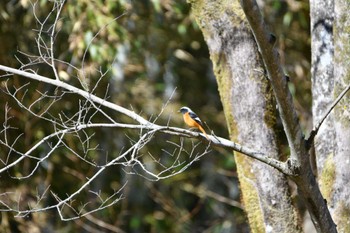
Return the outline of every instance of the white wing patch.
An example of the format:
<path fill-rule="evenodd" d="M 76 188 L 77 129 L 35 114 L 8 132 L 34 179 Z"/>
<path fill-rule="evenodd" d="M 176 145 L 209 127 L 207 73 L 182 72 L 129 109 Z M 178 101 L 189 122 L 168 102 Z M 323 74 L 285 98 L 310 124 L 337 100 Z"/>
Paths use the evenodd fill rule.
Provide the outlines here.
<path fill-rule="evenodd" d="M 201 125 L 202 125 L 202 121 L 200 119 L 195 113 L 191 111 L 192 112 L 189 112 L 190 117 L 195 120 L 195 121 Z"/>

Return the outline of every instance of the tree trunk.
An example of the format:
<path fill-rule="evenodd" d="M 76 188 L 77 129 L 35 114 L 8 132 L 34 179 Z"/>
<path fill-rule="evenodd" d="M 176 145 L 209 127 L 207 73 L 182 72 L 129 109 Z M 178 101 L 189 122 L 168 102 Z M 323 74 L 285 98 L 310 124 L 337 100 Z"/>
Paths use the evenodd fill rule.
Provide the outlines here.
<path fill-rule="evenodd" d="M 310 3 L 311 29 L 311 41 L 312 68 L 311 66 L 312 92 L 313 104 L 312 109 L 314 126 L 321 120 L 321 119 L 328 106 L 333 102 L 333 90 L 334 86 L 333 59 L 334 54 L 333 37 L 333 22 L 334 6 L 333 1 L 311 0 Z M 326 192 L 327 178 L 323 176 L 323 169 L 326 163 L 328 157 L 334 155 L 335 131 L 334 133 L 333 115 L 330 115 L 323 124 L 315 138 L 314 144 L 316 157 L 317 171 L 319 178 L 321 191 L 327 200 L 330 195 Z"/>
<path fill-rule="evenodd" d="M 264 70 L 255 41 L 238 1 L 221 1 L 206 0 L 202 1 L 191 1 L 193 13 L 208 45 L 217 80 L 231 139 L 235 141 L 258 151 L 262 151 L 271 157 L 279 159 L 280 154 L 276 125 L 277 115 L 272 91 Z M 286 178 L 282 173 L 262 163 L 240 154 L 236 153 L 237 170 L 239 175 L 243 202 L 252 232 L 301 232 L 298 222 L 299 217 L 292 203 Z"/>
<path fill-rule="evenodd" d="M 350 56 L 349 38 L 350 34 L 350 19 L 349 15 L 350 5 L 348 1 L 324 1 L 314 0 L 309 2 L 311 3 L 311 25 L 312 47 L 312 76 L 313 106 L 314 124 L 317 124 L 321 117 L 333 100 L 337 98 L 339 94 L 350 82 L 350 66 L 349 62 Z M 326 198 L 329 209 L 339 232 L 350 232 L 350 190 L 348 186 L 350 178 L 350 131 L 349 120 L 350 116 L 349 105 L 349 93 L 340 102 L 335 108 L 334 113 L 329 116 L 323 124 L 315 139 L 315 149 L 317 165 L 318 177 L 322 194 Z"/>
<path fill-rule="evenodd" d="M 331 165 L 335 169 L 329 169 L 334 173 L 329 177 L 333 177 L 332 184 L 328 204 L 336 224 L 338 225 L 338 232 L 350 232 L 350 190 L 349 186 L 350 176 L 350 96 L 349 92 L 340 102 L 336 107 L 334 113 L 334 123 L 335 127 L 336 143 L 334 156 Z M 339 0 L 334 2 L 335 6 L 334 43 L 334 63 L 335 67 L 334 72 L 334 98 L 336 98 L 339 94 L 350 82 L 350 46 L 349 42 L 350 34 L 350 17 L 349 13 L 350 9 L 350 2 L 345 0 Z"/>

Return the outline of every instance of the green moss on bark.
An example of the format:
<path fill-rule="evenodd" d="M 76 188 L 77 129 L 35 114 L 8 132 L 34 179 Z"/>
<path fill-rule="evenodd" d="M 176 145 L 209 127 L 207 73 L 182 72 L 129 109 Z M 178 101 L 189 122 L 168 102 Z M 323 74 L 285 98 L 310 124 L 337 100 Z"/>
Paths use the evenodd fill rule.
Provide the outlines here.
<path fill-rule="evenodd" d="M 350 232 L 350 218 L 349 220 L 350 212 L 350 208 L 346 206 L 348 205 L 342 201 L 337 204 L 338 207 L 336 213 L 335 212 L 336 218 L 336 223 L 338 227 L 338 232 Z"/>
<path fill-rule="evenodd" d="M 265 232 L 264 222 L 263 217 L 263 213 L 260 204 L 259 195 L 258 190 L 254 187 L 255 179 L 255 175 L 251 173 L 252 169 L 251 160 L 245 156 L 238 153 L 236 153 L 236 161 L 241 165 L 238 168 L 238 174 L 240 182 L 240 187 L 242 191 L 242 201 L 244 206 L 247 211 L 248 219 L 251 230 L 252 233 L 256 233 Z"/>
<path fill-rule="evenodd" d="M 333 192 L 333 186 L 335 178 L 335 169 L 334 158 L 333 154 L 330 154 L 326 160 L 324 164 L 324 167 L 321 174 L 319 179 L 320 181 L 320 189 L 323 196 L 328 200 L 330 200 L 332 192 Z"/>

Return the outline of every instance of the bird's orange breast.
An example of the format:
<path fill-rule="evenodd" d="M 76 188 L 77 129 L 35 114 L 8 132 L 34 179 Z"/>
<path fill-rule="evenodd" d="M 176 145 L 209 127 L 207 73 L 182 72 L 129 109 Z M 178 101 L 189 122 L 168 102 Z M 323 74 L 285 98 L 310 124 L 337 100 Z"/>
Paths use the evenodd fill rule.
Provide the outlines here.
<path fill-rule="evenodd" d="M 193 127 L 199 128 L 199 124 L 193 119 L 191 118 L 188 112 L 184 114 L 183 113 L 183 117 L 185 122 L 188 126 Z"/>

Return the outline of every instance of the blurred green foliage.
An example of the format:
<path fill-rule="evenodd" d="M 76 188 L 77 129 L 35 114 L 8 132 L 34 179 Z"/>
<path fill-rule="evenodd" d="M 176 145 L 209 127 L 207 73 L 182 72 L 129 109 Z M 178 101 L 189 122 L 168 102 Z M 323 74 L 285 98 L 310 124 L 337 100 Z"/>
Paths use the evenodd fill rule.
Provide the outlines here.
<path fill-rule="evenodd" d="M 55 57 L 63 62 L 56 63 L 59 73 L 68 83 L 85 89 L 127 108 L 131 108 L 148 119 L 154 119 L 168 100 L 173 97 L 156 123 L 182 127 L 182 120 L 177 111 L 182 105 L 191 106 L 216 135 L 228 137 L 225 122 L 207 48 L 201 34 L 190 13 L 190 7 L 185 0 L 146 0 L 142 1 L 114 0 L 77 1 L 72 0 L 66 2 L 62 10 L 55 37 Z M 68 222 L 61 222 L 55 210 L 34 214 L 26 218 L 16 218 L 10 213 L 2 213 L 1 232 L 25 232 L 29 229 L 45 229 L 49 232 L 112 232 L 118 228 L 125 232 L 248 232 L 245 216 L 239 206 L 222 201 L 223 198 L 239 201 L 239 190 L 232 153 L 215 147 L 211 152 L 184 172 L 171 178 L 154 182 L 120 169 L 107 169 L 89 188 L 107 197 L 127 181 L 121 200 L 113 206 L 93 214 L 93 218 L 84 218 Z M 309 118 L 311 101 L 309 75 L 310 59 L 308 13 L 308 5 L 302 1 L 274 1 L 265 1 L 264 9 L 266 18 L 277 37 L 286 71 L 291 77 L 298 108 L 306 126 Z M 16 175 L 28 175 L 35 164 L 31 162 L 24 162 L 13 168 L 8 174 L 1 177 L 0 189 L 4 192 L 21 192 L 21 204 L 32 203 L 48 188 L 61 198 L 74 191 L 97 171 L 71 152 L 59 147 L 31 178 L 31 183 L 11 178 Z M 29 0 L 16 1 L 0 1 L 0 64 L 15 67 L 20 67 L 16 57 L 23 62 L 29 62 L 28 54 L 39 55 L 35 41 L 38 27 L 34 14 L 42 21 L 53 8 L 53 1 L 41 0 L 34 6 Z M 75 151 L 82 152 L 87 149 L 98 148 L 85 154 L 89 159 L 101 164 L 111 157 L 116 157 L 124 147 L 130 145 L 130 138 L 137 138 L 139 132 L 104 128 L 85 130 L 81 138 L 93 136 L 86 148 L 82 147 L 78 138 L 71 134 L 64 141 Z M 54 129 L 46 122 L 38 119 L 22 109 L 10 97 L 2 92 L 0 102 L 0 121 L 4 122 L 5 106 L 10 106 L 9 114 L 13 117 L 8 123 L 17 127 L 9 135 L 9 140 L 15 141 L 17 136 L 23 133 L 16 145 L 19 151 L 26 151 Z M 63 94 L 60 89 L 32 81 L 25 89 L 16 94 L 26 107 L 39 97 L 39 91 L 48 95 Z M 74 117 L 82 100 L 73 94 L 65 94 L 49 112 L 53 116 Z M 144 153 L 151 152 L 166 162 L 173 161 L 161 148 L 172 148 L 168 141 L 179 142 L 179 138 L 155 134 L 155 140 L 143 149 Z M 86 201 L 94 208 L 94 194 L 86 192 L 78 196 L 72 205 L 79 208 Z M 34 64 L 29 67 L 48 77 L 55 78 L 49 67 L 41 64 Z M 16 77 L 8 80 L 7 85 L 12 91 L 29 81 Z M 34 106 L 34 111 L 39 112 L 50 104 L 45 100 Z M 35 152 L 39 157 L 48 154 L 49 146 L 40 148 Z M 48 205 L 57 202 L 49 193 L 42 203 Z M 107 121 L 102 115 L 91 112 L 89 115 L 100 122 Z M 7 157 L 8 149 L 0 147 L 1 160 Z M 54 21 L 54 14 L 48 20 L 47 31 Z M 188 147 L 199 141 L 185 139 Z M 127 118 L 117 115 L 118 121 L 129 122 Z M 107 71 L 105 77 L 100 81 L 100 74 Z M 0 88 L 6 89 L 3 80 Z M 114 115 L 110 110 L 104 109 L 108 113 Z M 205 148 L 202 143 L 198 150 Z M 58 139 L 50 141 L 53 145 Z M 9 163 L 15 159 L 10 156 Z M 208 195 L 213 192 L 217 195 Z"/>

